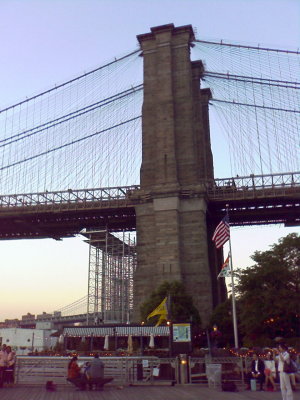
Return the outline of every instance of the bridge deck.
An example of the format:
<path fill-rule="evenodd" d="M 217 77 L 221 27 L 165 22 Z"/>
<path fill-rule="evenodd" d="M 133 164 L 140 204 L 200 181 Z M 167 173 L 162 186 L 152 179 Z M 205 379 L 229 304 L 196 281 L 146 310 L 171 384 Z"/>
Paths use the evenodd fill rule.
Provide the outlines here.
<path fill-rule="evenodd" d="M 211 400 L 233 400 L 231 399 L 240 400 L 281 400 L 281 392 L 254 392 L 241 390 L 237 393 L 221 392 L 214 389 L 204 388 L 197 385 L 175 385 L 174 387 L 158 386 L 126 387 L 122 388 L 113 387 L 106 387 L 103 392 L 95 391 L 89 391 L 79 392 L 75 391 L 73 387 L 69 387 L 59 386 L 56 392 L 46 392 L 43 387 L 32 387 L 20 386 L 12 388 L 6 388 L 0 389 L 1 393 L 1 400 L 15 400 L 19 399 L 26 400 L 101 400 L 142 400 Z M 300 400 L 300 391 L 294 394 L 294 400 Z"/>
<path fill-rule="evenodd" d="M 111 232 L 124 231 L 135 231 L 136 225 L 135 206 L 153 201 L 157 194 L 141 190 L 138 185 L 133 186 L 75 190 L 70 189 L 66 191 L 7 195 L 0 195 L 0 239 L 47 238 L 59 239 L 76 235 L 83 229 L 106 228 Z M 192 187 L 183 188 L 175 193 L 163 193 L 164 198 L 175 195 L 184 198 L 205 197 L 207 201 L 209 218 L 217 223 L 224 215 L 228 203 L 231 225 L 254 225 L 274 223 L 279 223 L 291 226 L 300 224 L 300 172 L 291 173 L 219 179 Z"/>

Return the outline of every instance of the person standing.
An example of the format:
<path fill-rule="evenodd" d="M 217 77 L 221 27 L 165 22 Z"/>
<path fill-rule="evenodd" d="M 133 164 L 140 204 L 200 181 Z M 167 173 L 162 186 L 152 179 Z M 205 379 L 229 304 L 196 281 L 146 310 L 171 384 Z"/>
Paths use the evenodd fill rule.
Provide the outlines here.
<path fill-rule="evenodd" d="M 0 388 L 4 387 L 3 386 L 4 378 L 4 372 L 7 366 L 7 357 L 8 357 L 6 349 L 6 345 L 4 343 L 0 351 Z"/>
<path fill-rule="evenodd" d="M 284 372 L 284 362 L 290 362 L 290 356 L 287 350 L 288 350 L 287 346 L 283 343 L 278 345 L 278 350 L 274 352 L 277 354 L 278 365 L 278 369 L 280 380 L 280 387 L 282 395 L 282 399 L 285 400 L 293 400 L 293 395 L 289 374 Z"/>
<path fill-rule="evenodd" d="M 13 351 L 12 350 L 10 346 L 7 346 L 6 350 L 7 354 L 7 364 L 6 368 L 4 372 L 4 381 L 9 385 L 13 385 L 14 381 L 14 373 L 16 358 L 15 352 Z"/>

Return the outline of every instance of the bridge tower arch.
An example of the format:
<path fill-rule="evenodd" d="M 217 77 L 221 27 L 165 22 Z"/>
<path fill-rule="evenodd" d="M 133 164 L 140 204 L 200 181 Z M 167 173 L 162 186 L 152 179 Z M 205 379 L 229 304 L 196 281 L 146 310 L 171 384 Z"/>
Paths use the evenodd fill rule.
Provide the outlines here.
<path fill-rule="evenodd" d="M 161 282 L 177 280 L 182 281 L 200 313 L 203 324 L 207 323 L 214 306 L 219 302 L 225 291 L 217 287 L 216 276 L 210 264 L 216 261 L 215 251 L 209 243 L 206 214 L 207 206 L 205 184 L 214 180 L 213 163 L 210 140 L 208 112 L 208 104 L 211 94 L 209 89 L 200 89 L 200 79 L 203 72 L 203 65 L 201 61 L 190 61 L 190 48 L 195 35 L 190 25 L 178 27 L 169 24 L 151 28 L 151 32 L 136 36 L 141 46 L 144 63 L 144 97 L 142 115 L 142 163 L 140 175 L 141 188 L 138 193 L 139 203 L 136 208 L 137 246 L 137 267 L 134 278 L 134 320 L 139 321 L 139 306 Z"/>

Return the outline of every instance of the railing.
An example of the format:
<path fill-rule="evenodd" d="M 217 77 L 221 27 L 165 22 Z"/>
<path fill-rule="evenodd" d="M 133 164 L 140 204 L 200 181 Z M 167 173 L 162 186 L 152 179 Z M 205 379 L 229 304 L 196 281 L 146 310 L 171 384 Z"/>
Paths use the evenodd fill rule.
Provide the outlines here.
<path fill-rule="evenodd" d="M 126 385 L 153 384 L 155 380 L 171 384 L 176 378 L 176 372 L 178 369 L 178 360 L 174 358 L 170 359 L 165 358 L 149 357 L 107 357 L 101 358 L 104 363 L 104 373 L 105 377 L 114 377 L 113 384 L 120 385 Z M 69 384 L 66 380 L 67 374 L 67 366 L 70 359 L 66 357 L 42 357 L 18 356 L 15 374 L 15 380 L 16 384 L 38 385 L 43 384 L 48 380 L 52 380 L 57 384 Z M 87 361 L 91 361 L 92 357 L 79 357 L 79 362 L 84 363 Z M 158 376 L 154 373 L 156 369 L 159 371 Z"/>
<path fill-rule="evenodd" d="M 248 357 L 187 357 L 187 364 L 181 364 L 179 357 L 165 358 L 161 358 L 146 355 L 137 357 L 100 357 L 104 363 L 104 373 L 105 377 L 114 377 L 113 385 L 151 385 L 157 383 L 171 385 L 175 382 L 180 383 L 199 384 L 217 387 L 221 385 L 221 382 L 233 382 L 237 385 L 243 385 L 245 382 L 245 374 L 250 370 L 252 358 Z M 51 380 L 58 384 L 69 384 L 66 380 L 67 374 L 67 366 L 70 358 L 66 357 L 52 357 L 18 356 L 15 373 L 15 380 L 16 384 L 25 385 L 44 385 L 47 380 Z M 78 361 L 83 364 L 88 361 L 91 361 L 92 357 L 79 357 Z"/>
<path fill-rule="evenodd" d="M 296 193 L 300 193 L 300 172 L 294 172 L 292 173 L 288 173 L 268 175 L 254 175 L 221 179 L 216 179 L 211 183 L 207 185 L 207 195 L 210 200 L 220 200 L 228 198 L 241 199 L 264 197 L 272 197 L 277 196 L 288 197 L 292 196 Z"/>
<path fill-rule="evenodd" d="M 221 381 L 233 382 L 237 384 L 243 384 L 245 380 L 245 371 L 247 368 L 246 361 L 244 364 L 244 359 L 239 357 L 206 357 L 204 358 L 190 357 L 189 362 L 189 383 L 194 383 L 217 386 L 221 385 Z"/>
<path fill-rule="evenodd" d="M 68 208 L 77 209 L 114 207 L 122 205 L 133 205 L 134 201 L 130 200 L 132 193 L 140 188 L 139 184 L 130 186 L 125 186 L 75 190 L 69 189 L 64 191 L 27 193 L 23 194 L 3 195 L 0 196 L 0 211 L 4 212 L 11 208 L 24 209 L 30 211 L 31 207 L 38 211 L 40 205 L 44 208 L 55 206 L 59 208 Z M 273 196 L 279 192 L 284 195 L 289 195 L 294 193 L 295 191 L 300 192 L 300 172 L 287 173 L 267 175 L 254 175 L 220 179 L 216 179 L 209 183 L 205 183 L 207 190 L 208 199 L 217 199 L 232 195 L 237 198 L 250 197 L 259 195 L 264 196 Z"/>
<path fill-rule="evenodd" d="M 28 193 L 24 194 L 2 195 L 0 197 L 0 208 L 15 207 L 22 207 L 55 205 L 63 204 L 79 206 L 83 206 L 87 203 L 97 202 L 109 204 L 110 201 L 122 200 L 126 200 L 131 192 L 139 188 L 136 184 L 131 186 L 88 189 L 76 190 L 70 189 L 63 191 Z"/>
<path fill-rule="evenodd" d="M 104 373 L 105 377 L 114 377 L 113 384 L 120 385 L 138 385 L 159 383 L 172 384 L 172 382 L 209 385 L 213 382 L 214 385 L 218 385 L 223 381 L 230 381 L 240 384 L 244 384 L 245 373 L 251 362 L 251 358 L 233 357 L 187 357 L 187 364 L 182 365 L 177 357 L 170 358 L 146 357 L 148 356 L 132 357 L 105 357 L 101 358 L 105 365 Z M 70 359 L 66 357 L 50 357 L 18 356 L 15 376 L 15 382 L 18 384 L 43 384 L 48 380 L 52 380 L 57 384 L 67 384 L 66 378 L 67 374 L 67 366 Z M 87 361 L 91 361 L 92 357 L 79 357 L 79 362 L 83 364 Z M 211 367 L 217 367 L 218 375 L 213 374 L 214 369 Z M 183 368 L 185 368 L 187 373 L 183 375 Z"/>
<path fill-rule="evenodd" d="M 211 358 L 209 357 L 201 358 L 191 357 L 189 360 L 189 383 L 208 384 L 218 385 L 221 384 L 221 380 L 234 382 L 238 384 L 244 383 L 244 374 L 247 367 L 242 358 L 238 357 L 215 357 Z M 213 376 L 214 374 L 210 372 L 210 366 L 219 366 L 219 374 L 215 374 L 218 376 Z M 217 367 L 215 371 L 218 371 Z"/>
<path fill-rule="evenodd" d="M 280 187 L 291 187 L 300 186 L 300 172 L 290 172 L 292 173 L 287 173 L 267 175 L 257 175 L 243 176 L 241 177 L 237 176 L 232 178 L 216 179 L 214 181 L 214 186 L 221 188 L 229 188 L 233 187 L 237 189 L 242 189 L 246 188 L 251 189 L 258 189 Z"/>

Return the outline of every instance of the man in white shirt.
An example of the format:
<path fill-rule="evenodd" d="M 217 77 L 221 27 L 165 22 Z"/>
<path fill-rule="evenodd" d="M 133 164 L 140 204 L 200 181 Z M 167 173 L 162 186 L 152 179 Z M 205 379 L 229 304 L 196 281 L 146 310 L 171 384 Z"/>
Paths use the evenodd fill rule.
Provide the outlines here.
<path fill-rule="evenodd" d="M 287 346 L 284 344 L 279 344 L 278 349 L 278 351 L 274 352 L 277 354 L 276 358 L 278 361 L 278 370 L 280 378 L 280 387 L 282 395 L 282 399 L 285 400 L 293 400 L 293 394 L 291 386 L 289 374 L 284 372 L 284 363 L 285 361 L 289 363 L 290 361 L 290 356 L 287 350 L 288 350 Z"/>

